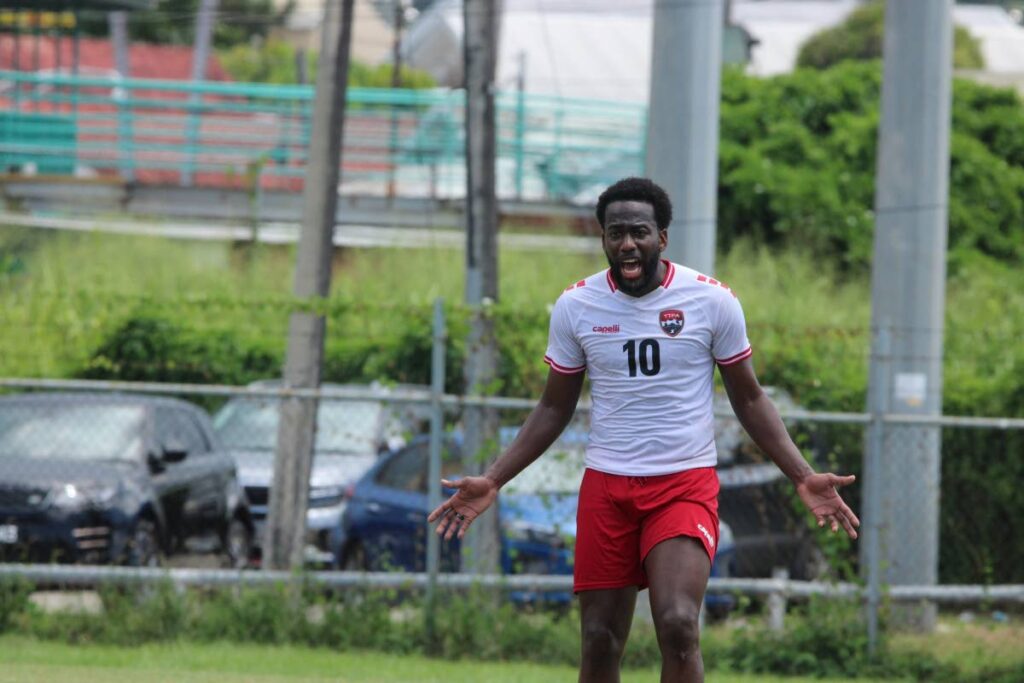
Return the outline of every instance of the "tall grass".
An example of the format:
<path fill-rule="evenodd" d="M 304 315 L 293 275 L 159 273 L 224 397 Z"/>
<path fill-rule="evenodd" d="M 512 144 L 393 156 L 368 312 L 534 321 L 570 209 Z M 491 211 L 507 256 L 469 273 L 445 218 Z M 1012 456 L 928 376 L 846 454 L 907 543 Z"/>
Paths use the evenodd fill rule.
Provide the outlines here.
<path fill-rule="evenodd" d="M 80 368 L 103 337 L 135 311 L 155 309 L 197 333 L 215 331 L 280 351 L 284 349 L 294 260 L 292 249 L 95 234 L 62 234 L 4 228 L 0 232 L 0 375 L 62 377 Z M 779 253 L 740 242 L 720 258 L 717 273 L 738 293 L 745 308 L 758 371 L 764 381 L 789 388 L 806 406 L 856 410 L 862 408 L 870 345 L 870 288 L 868 275 L 843 273 L 796 250 Z M 976 406 L 993 415 L 1019 412 L 1024 401 L 1018 378 L 1024 374 L 1024 353 L 1017 342 L 1024 332 L 1024 270 L 979 257 L 961 258 L 952 266 L 948 284 L 945 360 L 946 384 L 958 391 L 957 408 Z M 336 253 L 330 305 L 347 314 L 330 318 L 327 343 L 362 334 L 387 334 L 402 323 L 402 307 L 426 308 L 438 295 L 457 305 L 463 297 L 464 255 L 461 249 L 345 249 Z M 603 255 L 597 249 L 593 254 L 573 255 L 549 251 L 502 251 L 499 268 L 501 306 L 522 313 L 523 353 L 543 354 L 544 324 L 547 308 L 567 285 L 606 266 Z"/>

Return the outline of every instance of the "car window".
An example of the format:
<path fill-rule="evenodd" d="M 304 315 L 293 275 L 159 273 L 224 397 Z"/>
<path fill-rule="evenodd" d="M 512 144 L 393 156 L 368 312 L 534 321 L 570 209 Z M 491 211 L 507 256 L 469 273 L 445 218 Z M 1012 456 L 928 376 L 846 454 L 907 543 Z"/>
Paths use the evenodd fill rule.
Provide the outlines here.
<path fill-rule="evenodd" d="M 376 480 L 379 485 L 406 491 L 425 491 L 429 451 L 429 444 L 425 442 L 420 442 L 407 447 L 392 458 L 379 472 Z"/>
<path fill-rule="evenodd" d="M 140 457 L 144 441 L 145 409 L 140 406 L 112 404 L 65 403 L 41 401 L 21 404 L 13 402 L 0 406 L 0 458 L 56 458 L 78 460 L 133 460 Z"/>
<path fill-rule="evenodd" d="M 166 448 L 171 444 L 177 444 L 184 446 L 189 455 L 199 455 L 208 452 L 208 445 L 197 424 L 190 414 L 181 409 L 170 407 L 159 407 L 156 412 L 156 431 L 158 442 L 162 448 Z"/>
<path fill-rule="evenodd" d="M 315 451 L 344 454 L 356 454 L 377 453 L 381 444 L 380 424 L 382 405 L 377 401 L 356 401 L 327 400 L 319 402 Z M 279 422 L 279 401 L 274 398 L 246 398 L 230 400 L 218 413 L 213 424 L 225 447 L 236 450 L 258 450 L 267 451 L 275 449 Z"/>

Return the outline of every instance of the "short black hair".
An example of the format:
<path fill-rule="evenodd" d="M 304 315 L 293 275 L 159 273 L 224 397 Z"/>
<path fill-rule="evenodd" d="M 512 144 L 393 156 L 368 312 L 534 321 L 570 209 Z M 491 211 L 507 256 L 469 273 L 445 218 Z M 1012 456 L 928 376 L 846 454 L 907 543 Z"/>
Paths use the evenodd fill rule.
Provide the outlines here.
<path fill-rule="evenodd" d="M 649 203 L 653 207 L 658 228 L 662 231 L 667 230 L 672 219 L 672 206 L 670 198 L 663 188 L 648 178 L 634 177 L 629 177 L 620 180 L 608 187 L 599 197 L 596 208 L 596 217 L 603 229 L 606 209 L 609 204 L 618 201 L 637 201 Z"/>

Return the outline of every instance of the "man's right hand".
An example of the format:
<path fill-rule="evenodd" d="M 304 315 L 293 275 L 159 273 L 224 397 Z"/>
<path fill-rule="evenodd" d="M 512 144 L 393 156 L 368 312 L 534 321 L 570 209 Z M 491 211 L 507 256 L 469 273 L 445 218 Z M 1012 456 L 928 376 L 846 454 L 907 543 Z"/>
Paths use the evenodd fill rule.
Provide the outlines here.
<path fill-rule="evenodd" d="M 498 495 L 498 487 L 492 479 L 482 476 L 472 476 L 453 481 L 441 479 L 443 485 L 457 490 L 450 498 L 435 509 L 427 518 L 430 523 L 440 520 L 435 532 L 449 541 L 455 534 L 461 540 L 472 522 L 492 504 Z"/>

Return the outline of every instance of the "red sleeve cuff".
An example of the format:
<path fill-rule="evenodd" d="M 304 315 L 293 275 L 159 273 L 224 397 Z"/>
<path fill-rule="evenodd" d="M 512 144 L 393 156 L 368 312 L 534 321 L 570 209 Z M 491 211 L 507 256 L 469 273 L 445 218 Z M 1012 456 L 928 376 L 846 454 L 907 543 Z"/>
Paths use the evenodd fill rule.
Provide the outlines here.
<path fill-rule="evenodd" d="M 545 356 L 543 361 L 551 367 L 551 369 L 559 373 L 568 375 L 580 373 L 586 371 L 586 364 L 578 367 L 568 367 L 560 365 L 548 356 Z"/>
<path fill-rule="evenodd" d="M 724 359 L 716 359 L 717 364 L 724 366 L 732 365 L 752 356 L 752 347 L 747 347 L 746 349 L 738 354 L 732 356 Z"/>

